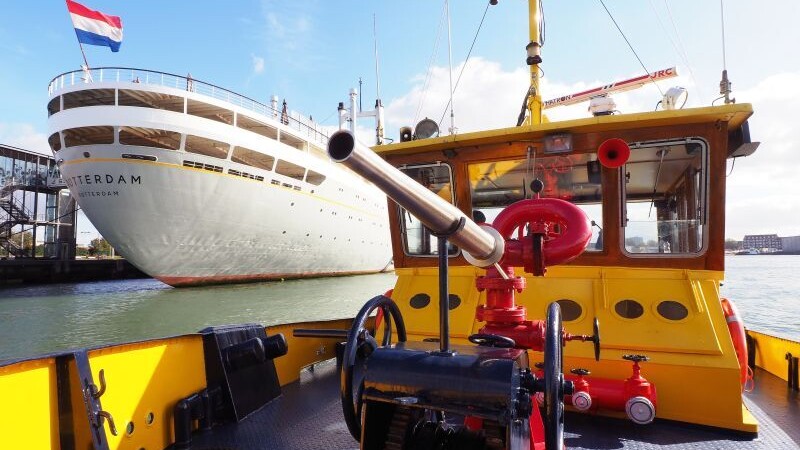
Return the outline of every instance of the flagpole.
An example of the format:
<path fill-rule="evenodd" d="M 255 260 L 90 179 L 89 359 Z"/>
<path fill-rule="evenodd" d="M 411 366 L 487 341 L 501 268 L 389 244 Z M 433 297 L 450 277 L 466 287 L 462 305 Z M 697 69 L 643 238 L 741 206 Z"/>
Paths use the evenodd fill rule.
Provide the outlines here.
<path fill-rule="evenodd" d="M 89 69 L 89 66 L 88 61 L 84 50 L 76 31 L 76 40 L 78 41 L 79 45 L 86 69 L 87 73 Z M 69 0 L 66 0 L 67 7 L 68 9 L 68 14 L 69 12 Z"/>
<path fill-rule="evenodd" d="M 79 45 L 81 52 L 85 65 L 87 71 L 90 69 L 84 50 L 81 42 L 78 40 Z M 76 40 L 77 38 L 77 33 L 76 35 Z"/>

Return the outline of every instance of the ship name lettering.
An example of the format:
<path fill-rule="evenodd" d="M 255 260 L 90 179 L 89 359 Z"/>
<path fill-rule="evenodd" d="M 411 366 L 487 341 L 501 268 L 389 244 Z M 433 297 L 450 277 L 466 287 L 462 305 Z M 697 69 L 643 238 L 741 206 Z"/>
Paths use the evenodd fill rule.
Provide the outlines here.
<path fill-rule="evenodd" d="M 88 175 L 79 175 L 65 178 L 66 184 L 70 187 L 74 187 L 80 185 L 105 184 L 134 184 L 141 185 L 142 183 L 141 175 L 126 175 L 94 174 Z"/>

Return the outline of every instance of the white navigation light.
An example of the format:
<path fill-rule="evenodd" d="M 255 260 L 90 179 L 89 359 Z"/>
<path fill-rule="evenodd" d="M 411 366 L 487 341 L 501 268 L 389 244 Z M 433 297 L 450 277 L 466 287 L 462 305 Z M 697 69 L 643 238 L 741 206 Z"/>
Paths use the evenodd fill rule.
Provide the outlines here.
<path fill-rule="evenodd" d="M 661 104 L 663 109 L 666 110 L 682 109 L 686 102 L 688 98 L 688 93 L 685 88 L 676 86 L 669 89 L 664 95 Z M 680 106 L 677 105 L 680 103 Z"/>

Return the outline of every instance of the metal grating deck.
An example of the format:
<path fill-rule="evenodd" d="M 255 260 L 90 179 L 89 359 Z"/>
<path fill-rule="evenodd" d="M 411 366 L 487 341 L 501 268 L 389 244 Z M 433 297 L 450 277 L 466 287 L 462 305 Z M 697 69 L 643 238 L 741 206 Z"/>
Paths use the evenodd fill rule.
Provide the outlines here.
<path fill-rule="evenodd" d="M 565 440 L 567 449 L 682 450 L 688 449 L 697 450 L 726 449 L 739 450 L 789 450 L 800 449 L 800 397 L 797 392 L 788 393 L 785 382 L 765 372 L 758 371 L 756 377 L 756 394 L 748 394 L 746 401 L 751 411 L 761 424 L 759 436 L 755 439 L 722 430 L 668 421 L 658 421 L 648 426 L 638 426 L 628 421 L 573 413 L 567 413 Z M 314 371 L 303 371 L 300 382 L 284 387 L 283 395 L 239 423 L 226 425 L 207 433 L 195 434 L 192 450 L 319 449 L 358 449 L 358 443 L 351 438 L 343 421 L 338 391 L 339 380 L 334 361 L 330 361 L 316 366 Z"/>

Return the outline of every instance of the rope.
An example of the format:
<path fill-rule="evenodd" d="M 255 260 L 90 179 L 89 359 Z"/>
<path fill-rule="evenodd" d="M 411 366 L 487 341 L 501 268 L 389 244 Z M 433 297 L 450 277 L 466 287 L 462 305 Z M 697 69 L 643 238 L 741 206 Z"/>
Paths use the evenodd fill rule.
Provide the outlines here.
<path fill-rule="evenodd" d="M 453 94 L 454 94 L 459 84 L 461 77 L 462 76 L 474 47 L 488 11 L 490 4 L 488 1 L 481 20 L 474 37 L 465 60 L 458 77 L 454 88 L 453 89 Z M 446 113 L 450 105 L 450 101 L 448 101 L 444 111 L 438 123 L 440 127 Z"/>
<path fill-rule="evenodd" d="M 606 6 L 603 0 L 599 0 L 601 4 L 609 16 L 616 27 L 634 55 L 639 62 L 641 66 L 649 76 L 650 72 L 646 67 L 641 59 L 638 55 L 630 42 L 618 24 L 609 10 Z M 650 77 L 651 82 L 655 85 L 663 97 L 664 93 L 655 81 Z"/>

